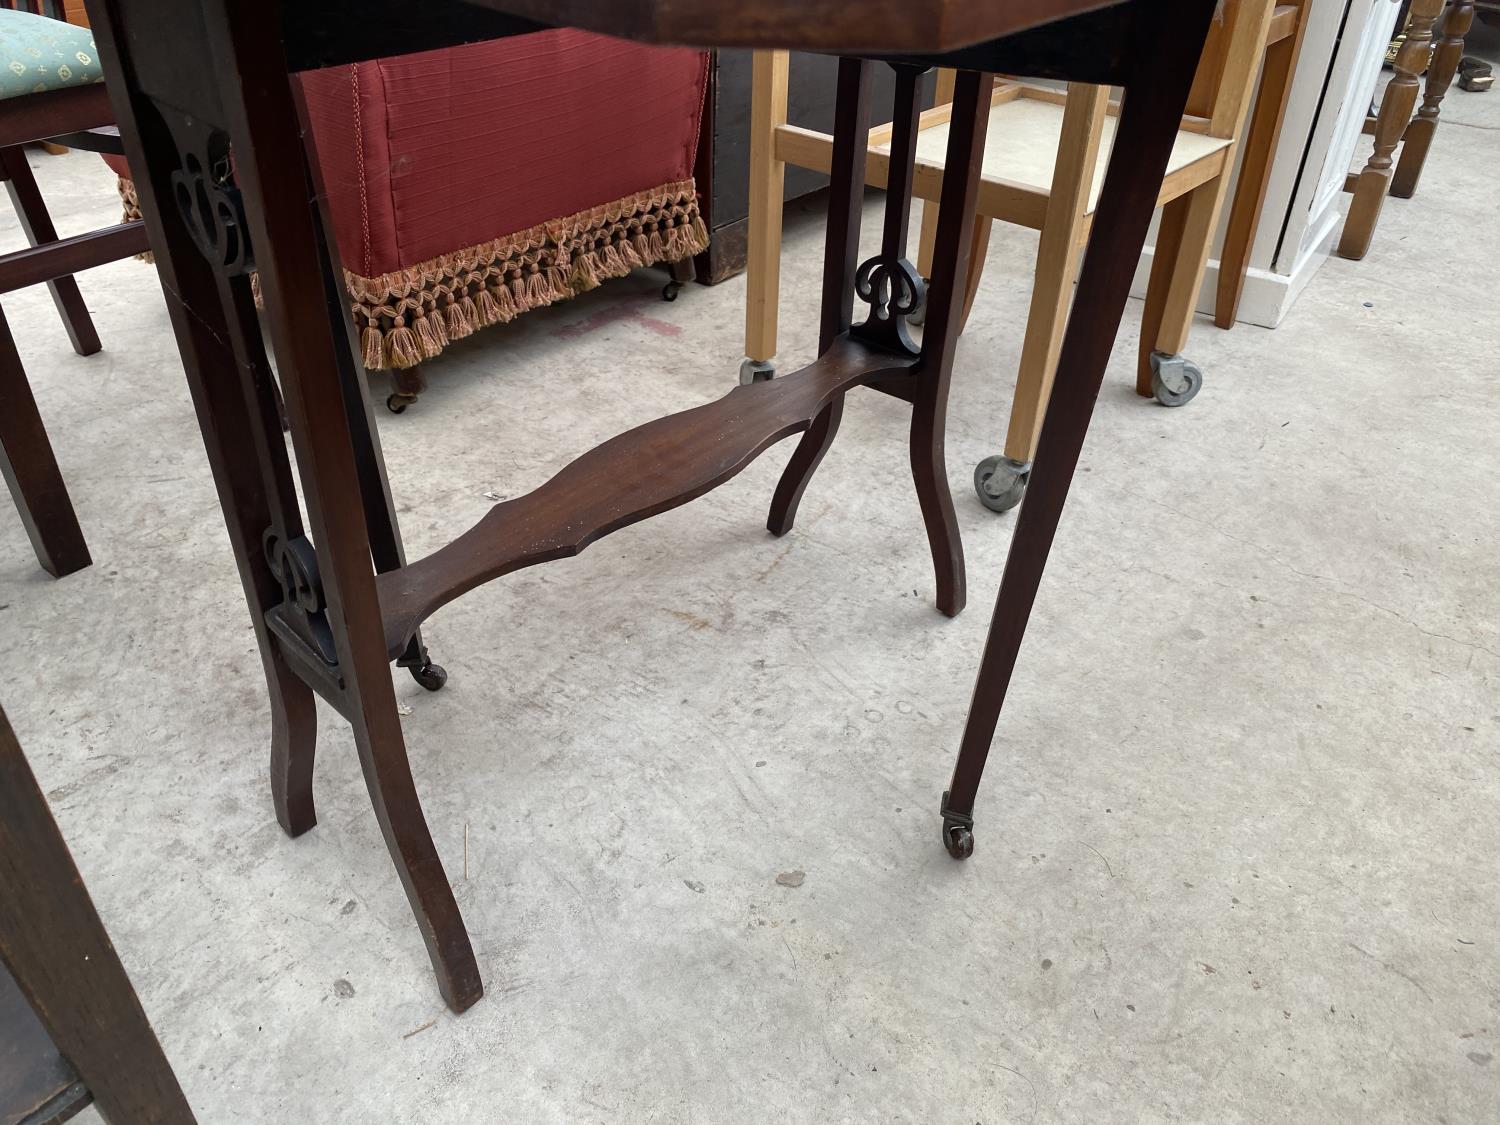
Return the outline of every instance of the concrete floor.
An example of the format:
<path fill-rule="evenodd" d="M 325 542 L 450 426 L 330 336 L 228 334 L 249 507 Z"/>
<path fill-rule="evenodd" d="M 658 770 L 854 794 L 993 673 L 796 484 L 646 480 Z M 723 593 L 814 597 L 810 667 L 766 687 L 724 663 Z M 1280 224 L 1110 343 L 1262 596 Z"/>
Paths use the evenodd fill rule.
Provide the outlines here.
<path fill-rule="evenodd" d="M 100 268 L 82 281 L 107 351 L 75 358 L 41 290 L 4 301 L 95 554 L 93 569 L 57 583 L 40 574 L 9 505 L 0 505 L 0 695 L 201 1122 L 1495 1122 L 1500 1112 L 1500 616 L 1496 605 L 1500 394 L 1492 248 L 1500 237 L 1500 95 L 1452 93 L 1418 199 L 1390 202 L 1367 261 L 1329 261 L 1280 330 L 1197 328 L 1191 347 L 1208 383 L 1191 407 L 1168 412 L 1131 393 L 1140 306 L 1130 307 L 980 797 L 975 857 L 958 865 L 940 849 L 937 819 L 1012 525 L 972 499 L 971 466 L 995 449 L 1009 405 L 1033 241 L 1011 231 L 999 243 L 957 365 L 948 459 L 971 571 L 970 610 L 952 623 L 933 612 L 930 566 L 904 459 L 905 407 L 860 394 L 789 538 L 766 537 L 764 511 L 788 445 L 702 501 L 597 544 L 580 560 L 519 573 L 436 615 L 427 638 L 453 679 L 437 696 L 397 677 L 418 786 L 475 945 L 488 997 L 462 1018 L 446 1013 L 372 815 L 345 724 L 326 711 L 317 773 L 320 827 L 294 843 L 272 819 L 266 775 L 268 716 L 253 640 L 153 271 L 132 261 Z M 381 425 L 410 552 L 419 556 L 606 435 L 724 392 L 741 353 L 742 282 L 659 302 L 660 276 L 642 274 L 453 348 L 417 409 Z M 785 262 L 783 366 L 811 357 L 821 232 L 812 218 L 793 222 Z M 82 230 L 115 214 L 110 177 L 94 157 L 33 155 L 62 227 Z M 20 242 L 7 208 L 0 245 Z"/>

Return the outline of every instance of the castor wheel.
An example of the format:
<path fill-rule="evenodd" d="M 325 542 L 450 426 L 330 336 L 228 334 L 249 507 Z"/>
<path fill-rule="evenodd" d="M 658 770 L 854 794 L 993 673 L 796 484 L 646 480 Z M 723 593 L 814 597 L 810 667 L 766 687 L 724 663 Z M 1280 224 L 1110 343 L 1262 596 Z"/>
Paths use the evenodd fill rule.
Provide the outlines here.
<path fill-rule="evenodd" d="M 1198 366 L 1180 355 L 1168 355 L 1158 352 L 1152 352 L 1150 359 L 1153 395 L 1162 406 L 1179 407 L 1192 400 L 1200 390 L 1203 382 L 1203 373 Z"/>
<path fill-rule="evenodd" d="M 740 363 L 739 374 L 739 381 L 742 386 L 768 381 L 775 377 L 775 365 L 770 361 L 754 359 L 747 357 Z"/>
<path fill-rule="evenodd" d="M 401 414 L 415 401 L 417 396 L 402 394 L 398 392 L 389 395 L 386 401 L 387 409 L 394 414 Z"/>
<path fill-rule="evenodd" d="M 431 692 L 437 692 L 447 683 L 448 675 L 445 669 L 429 661 L 423 664 L 412 666 L 409 670 L 414 680 L 422 687 Z"/>
<path fill-rule="evenodd" d="M 668 302 L 673 302 L 677 299 L 679 291 L 683 288 L 682 283 L 675 281 L 669 281 L 663 288 L 661 294 L 662 300 Z"/>
<path fill-rule="evenodd" d="M 973 816 L 956 813 L 949 809 L 949 793 L 944 791 L 941 808 L 942 816 L 942 835 L 945 848 L 953 859 L 962 860 L 969 858 L 973 852 Z"/>
<path fill-rule="evenodd" d="M 982 504 L 990 510 L 998 513 L 1007 511 L 1017 506 L 1023 498 L 1032 467 L 1029 462 L 1021 462 L 999 454 L 982 460 L 975 468 L 974 481 L 976 493 Z"/>

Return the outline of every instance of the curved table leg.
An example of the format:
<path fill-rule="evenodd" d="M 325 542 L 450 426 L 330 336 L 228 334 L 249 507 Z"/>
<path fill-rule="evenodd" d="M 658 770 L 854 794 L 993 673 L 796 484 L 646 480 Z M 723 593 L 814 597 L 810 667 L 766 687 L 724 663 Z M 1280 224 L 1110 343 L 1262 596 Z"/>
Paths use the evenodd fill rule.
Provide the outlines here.
<path fill-rule="evenodd" d="M 1109 358 L 1213 9 L 1213 0 L 1148 9 L 1158 18 L 1151 51 L 1132 55 L 1136 70 L 1127 86 L 1115 144 L 1096 215 L 1041 434 L 1028 494 L 1020 509 L 958 757 L 942 807 L 944 842 L 951 854 L 960 859 L 971 853 L 974 802 L 1012 673 Z"/>
<path fill-rule="evenodd" d="M 849 330 L 853 315 L 853 294 L 866 174 L 867 150 L 873 82 L 871 62 L 844 58 L 839 65 L 828 223 L 826 229 L 819 354 L 825 354 L 838 337 Z M 775 490 L 766 525 L 771 533 L 780 537 L 791 530 L 803 493 L 838 433 L 843 404 L 842 397 L 829 405 L 800 440 Z"/>

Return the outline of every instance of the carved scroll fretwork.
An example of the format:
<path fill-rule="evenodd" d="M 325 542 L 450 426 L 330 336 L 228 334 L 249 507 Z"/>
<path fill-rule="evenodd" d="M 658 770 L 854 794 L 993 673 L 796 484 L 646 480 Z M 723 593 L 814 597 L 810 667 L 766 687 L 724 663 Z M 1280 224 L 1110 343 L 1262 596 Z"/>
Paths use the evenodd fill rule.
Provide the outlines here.
<path fill-rule="evenodd" d="M 234 180 L 234 169 L 227 135 L 222 129 L 190 116 L 179 115 L 164 109 L 164 115 L 178 150 L 178 168 L 171 173 L 172 198 L 197 248 L 223 276 L 234 276 L 253 271 L 254 264 L 242 195 Z"/>

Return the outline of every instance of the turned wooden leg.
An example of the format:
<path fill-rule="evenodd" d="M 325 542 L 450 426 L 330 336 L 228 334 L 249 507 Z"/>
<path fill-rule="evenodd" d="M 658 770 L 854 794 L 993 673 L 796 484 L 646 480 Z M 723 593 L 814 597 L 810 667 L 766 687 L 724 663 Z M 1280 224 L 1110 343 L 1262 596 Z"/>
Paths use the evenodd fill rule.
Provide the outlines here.
<path fill-rule="evenodd" d="M 742 383 L 772 374 L 777 345 L 780 260 L 783 222 L 785 163 L 775 157 L 775 130 L 787 120 L 789 54 L 784 51 L 756 51 L 753 57 L 748 244 L 747 251 L 746 354 L 741 373 Z"/>
<path fill-rule="evenodd" d="M 1068 88 L 1058 152 L 1043 225 L 1039 235 L 1036 270 L 1005 445 L 1006 473 L 1020 474 L 1029 472 L 1044 411 L 1049 399 L 1080 261 L 1080 251 L 1088 225 L 1086 219 L 1110 96 L 1109 87 L 1072 83 Z M 1004 498 L 983 487 L 981 497 L 990 508 L 1005 511 Z M 1019 501 L 1019 488 L 1009 494 Z"/>
<path fill-rule="evenodd" d="M 7 189 L 28 242 L 33 246 L 57 241 L 58 237 L 22 148 L 16 146 L 0 149 L 0 177 L 6 180 Z M 74 351 L 81 356 L 94 354 L 101 350 L 101 343 L 76 282 L 70 275 L 48 282 L 48 287 L 64 324 Z"/>
<path fill-rule="evenodd" d="M 1121 118 L 1066 334 L 1025 503 L 1020 509 L 960 751 L 942 809 L 944 844 L 957 859 L 971 854 L 974 801 L 1011 676 L 1097 397 L 1215 4 L 1213 0 L 1184 0 L 1169 6 L 1139 7 L 1141 18 L 1155 25 L 1141 28 L 1141 41 L 1153 43 L 1153 51 L 1132 54 Z"/>
<path fill-rule="evenodd" d="M 1395 75 L 1386 87 L 1374 127 L 1374 151 L 1364 168 L 1347 186 L 1353 197 L 1338 247 L 1339 256 L 1355 260 L 1362 259 L 1368 251 L 1391 180 L 1394 152 L 1412 121 L 1419 85 L 1419 77 L 1431 60 L 1433 27 L 1444 6 L 1444 0 L 1412 0 L 1406 39 L 1394 60 Z"/>
<path fill-rule="evenodd" d="M 1399 162 L 1391 182 L 1390 193 L 1401 198 L 1410 198 L 1416 190 L 1439 120 L 1441 104 L 1455 77 L 1463 52 L 1465 38 L 1472 26 L 1475 9 L 1474 0 L 1450 0 L 1442 20 L 1441 28 L 1426 75 L 1422 104 L 1405 130 Z"/>
<path fill-rule="evenodd" d="M 840 60 L 828 219 L 826 234 L 819 354 L 824 354 L 836 338 L 849 329 L 852 322 L 854 277 L 856 271 L 871 105 L 872 65 L 864 60 Z M 766 527 L 778 537 L 792 530 L 803 493 L 838 432 L 843 406 L 842 395 L 829 404 L 799 441 L 774 493 Z"/>
<path fill-rule="evenodd" d="M 40 565 L 50 574 L 59 578 L 90 566 L 91 558 L 4 314 L 0 310 L 0 475 L 4 476 Z"/>

